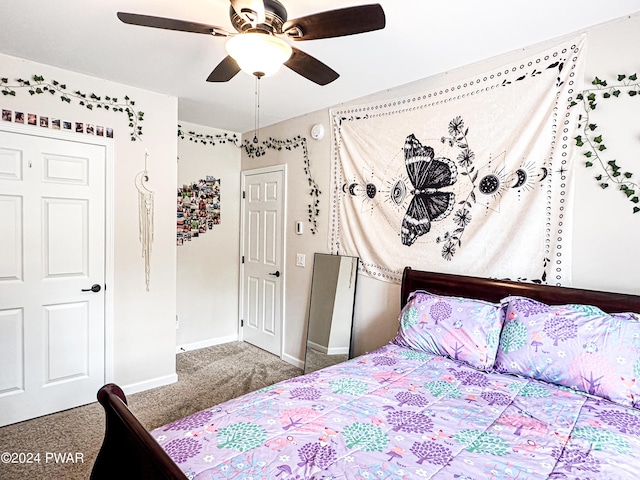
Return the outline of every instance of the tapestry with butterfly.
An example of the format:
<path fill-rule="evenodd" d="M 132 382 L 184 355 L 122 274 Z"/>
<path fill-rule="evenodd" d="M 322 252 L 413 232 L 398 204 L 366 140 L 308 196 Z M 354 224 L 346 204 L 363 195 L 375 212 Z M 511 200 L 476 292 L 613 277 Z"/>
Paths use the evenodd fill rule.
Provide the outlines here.
<path fill-rule="evenodd" d="M 570 284 L 573 145 L 578 117 L 569 105 L 582 88 L 584 35 L 494 71 L 417 95 L 331 110 L 334 134 L 329 245 L 330 252 L 361 257 L 361 272 L 381 280 L 399 283 L 404 266 L 450 273 L 564 285 Z"/>

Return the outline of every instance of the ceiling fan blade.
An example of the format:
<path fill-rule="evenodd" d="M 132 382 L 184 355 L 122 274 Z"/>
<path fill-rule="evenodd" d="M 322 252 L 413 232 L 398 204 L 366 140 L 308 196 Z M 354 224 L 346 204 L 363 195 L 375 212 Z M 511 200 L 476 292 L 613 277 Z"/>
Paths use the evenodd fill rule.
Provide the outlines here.
<path fill-rule="evenodd" d="M 193 22 L 161 17 L 150 16 L 123 12 L 118 12 L 117 15 L 120 20 L 127 24 L 149 27 L 171 30 L 205 34 L 211 34 L 215 36 L 228 36 L 231 34 L 221 27 Z"/>
<path fill-rule="evenodd" d="M 283 26 L 283 30 L 292 40 L 309 40 L 344 36 L 383 29 L 386 23 L 384 11 L 379 4 L 371 4 L 327 11 L 287 21 Z"/>
<path fill-rule="evenodd" d="M 323 63 L 312 56 L 294 47 L 292 55 L 288 61 L 283 64 L 295 72 L 321 86 L 326 85 L 337 79 L 339 74 Z"/>
<path fill-rule="evenodd" d="M 232 79 L 240 70 L 235 60 L 231 56 L 226 56 L 215 68 L 208 77 L 206 81 L 209 82 L 226 82 Z"/>
<path fill-rule="evenodd" d="M 254 25 L 266 22 L 265 21 L 265 9 L 263 0 L 231 0 L 231 4 L 236 13 Z"/>

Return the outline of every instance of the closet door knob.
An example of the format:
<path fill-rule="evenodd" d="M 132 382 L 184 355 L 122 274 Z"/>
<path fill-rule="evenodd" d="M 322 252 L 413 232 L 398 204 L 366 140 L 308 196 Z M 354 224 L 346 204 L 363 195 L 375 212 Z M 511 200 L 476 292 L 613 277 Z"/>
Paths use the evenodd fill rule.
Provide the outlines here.
<path fill-rule="evenodd" d="M 90 291 L 96 293 L 100 292 L 101 288 L 102 287 L 98 284 L 94 284 L 91 288 L 87 289 L 83 289 L 80 291 L 84 292 L 88 292 Z"/>
<path fill-rule="evenodd" d="M 269 275 L 272 275 L 278 278 L 280 276 L 280 272 L 279 271 L 275 271 L 277 272 L 269 273 Z"/>

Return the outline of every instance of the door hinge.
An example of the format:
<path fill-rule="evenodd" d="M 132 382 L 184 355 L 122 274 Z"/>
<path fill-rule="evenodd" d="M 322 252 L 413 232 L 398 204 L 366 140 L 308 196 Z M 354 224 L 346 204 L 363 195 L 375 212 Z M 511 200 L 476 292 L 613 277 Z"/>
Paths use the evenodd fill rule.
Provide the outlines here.
<path fill-rule="evenodd" d="M 245 320 L 241 319 L 241 327 L 245 326 L 244 325 L 244 321 Z"/>
<path fill-rule="evenodd" d="M 245 257 L 243 254 L 241 258 L 241 263 L 244 264 L 245 262 Z"/>
<path fill-rule="evenodd" d="M 245 191 L 242 191 L 242 199 L 245 199 L 246 198 L 245 193 Z"/>

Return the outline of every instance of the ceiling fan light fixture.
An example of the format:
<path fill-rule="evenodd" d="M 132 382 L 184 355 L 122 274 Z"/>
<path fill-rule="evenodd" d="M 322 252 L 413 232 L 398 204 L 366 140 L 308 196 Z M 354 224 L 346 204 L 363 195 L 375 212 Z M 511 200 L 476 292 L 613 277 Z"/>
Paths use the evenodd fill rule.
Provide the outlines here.
<path fill-rule="evenodd" d="M 228 54 L 235 60 L 242 71 L 258 77 L 267 76 L 276 73 L 279 69 L 292 55 L 292 48 L 287 42 L 275 36 L 263 33 L 246 32 L 232 37 L 226 43 L 226 49 Z"/>

